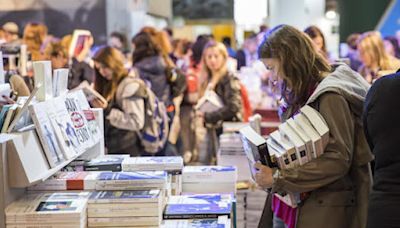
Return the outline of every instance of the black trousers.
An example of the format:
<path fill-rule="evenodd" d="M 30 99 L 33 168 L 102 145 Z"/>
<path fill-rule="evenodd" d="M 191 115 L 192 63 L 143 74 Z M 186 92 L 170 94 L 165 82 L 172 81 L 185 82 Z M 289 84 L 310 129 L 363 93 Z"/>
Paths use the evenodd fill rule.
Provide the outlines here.
<path fill-rule="evenodd" d="M 392 193 L 372 191 L 370 195 L 368 213 L 368 217 L 367 228 L 400 228 L 400 193 Z"/>

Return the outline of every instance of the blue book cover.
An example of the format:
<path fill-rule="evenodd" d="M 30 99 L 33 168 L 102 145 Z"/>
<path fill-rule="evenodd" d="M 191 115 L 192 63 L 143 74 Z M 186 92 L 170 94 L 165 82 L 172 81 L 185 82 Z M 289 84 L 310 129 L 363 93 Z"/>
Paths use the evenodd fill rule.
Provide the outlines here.
<path fill-rule="evenodd" d="M 207 172 L 216 172 L 220 173 L 225 172 L 234 172 L 236 169 L 236 167 L 232 166 L 187 166 L 185 167 L 184 168 L 184 172 L 198 172 L 202 173 Z"/>
<path fill-rule="evenodd" d="M 171 196 L 166 207 L 164 215 L 164 219 L 183 218 L 215 218 L 221 215 L 226 215 L 230 216 L 232 208 L 232 196 L 228 194 L 200 194 L 196 195 L 176 196 Z"/>
<path fill-rule="evenodd" d="M 160 194 L 160 190 L 130 190 L 128 191 L 100 191 L 92 192 L 90 199 L 95 200 L 101 200 L 126 199 L 153 199 L 158 198 Z"/>
<path fill-rule="evenodd" d="M 139 164 L 180 164 L 178 165 L 182 164 L 183 166 L 183 161 L 182 157 L 178 156 L 155 156 L 151 157 L 137 157 L 136 159 L 136 163 Z"/>
<path fill-rule="evenodd" d="M 163 171 L 143 171 L 139 172 L 103 172 L 99 174 L 98 180 L 166 180 L 167 178 L 167 173 Z"/>

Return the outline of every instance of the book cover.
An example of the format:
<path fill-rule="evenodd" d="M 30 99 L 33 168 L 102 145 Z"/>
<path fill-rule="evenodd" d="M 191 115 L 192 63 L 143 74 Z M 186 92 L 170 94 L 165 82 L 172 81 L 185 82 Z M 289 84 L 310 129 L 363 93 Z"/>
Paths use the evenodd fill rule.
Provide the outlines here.
<path fill-rule="evenodd" d="M 44 101 L 49 99 L 53 97 L 53 91 L 52 84 L 53 86 L 52 78 L 52 74 L 51 61 L 34 61 L 33 64 L 34 75 L 35 87 L 39 85 L 41 85 L 39 89 L 36 97 L 38 101 Z"/>
<path fill-rule="evenodd" d="M 87 171 L 114 171 L 116 172 L 121 171 L 121 165 L 123 161 L 125 158 L 124 157 L 110 156 L 103 156 L 105 157 L 101 157 L 93 159 L 89 161 L 84 164 L 84 170 Z"/>
<path fill-rule="evenodd" d="M 182 170 L 183 166 L 183 158 L 180 156 L 149 156 L 147 157 L 133 157 L 125 159 L 122 164 L 122 169 L 125 171 L 165 171 Z"/>
<path fill-rule="evenodd" d="M 265 139 L 260 135 L 252 128 L 249 126 L 246 127 L 241 129 L 240 132 L 242 139 L 243 147 L 247 157 L 248 157 L 250 163 L 253 164 L 259 161 L 263 164 L 268 166 L 272 168 L 273 167 L 277 167 L 277 166 L 276 162 L 273 162 L 269 153 L 267 146 L 266 139 Z"/>
<path fill-rule="evenodd" d="M 105 171 L 107 172 L 101 172 L 99 176 L 98 180 L 105 181 L 135 181 L 142 182 L 140 181 L 159 182 L 165 182 L 167 178 L 167 173 L 163 171 L 148 171 L 126 172 L 109 172 Z"/>
<path fill-rule="evenodd" d="M 230 223 L 223 222 L 219 221 L 220 220 L 216 218 L 214 219 L 191 219 L 185 220 L 187 219 L 171 220 L 164 220 L 162 226 L 160 227 L 165 228 L 230 228 Z M 222 217 L 224 216 L 220 216 L 218 217 Z"/>
<path fill-rule="evenodd" d="M 289 126 L 287 122 L 285 122 L 279 126 L 279 131 L 281 135 L 282 138 L 284 138 L 290 142 L 295 146 L 295 153 L 289 155 L 291 159 L 291 163 L 293 163 L 295 167 L 296 166 L 298 165 L 302 165 L 308 162 L 307 152 L 306 149 L 305 144 L 293 129 Z"/>
<path fill-rule="evenodd" d="M 65 159 L 59 144 L 55 133 L 47 112 L 47 111 L 53 109 L 51 100 L 47 102 L 41 102 L 34 104 L 30 105 L 28 108 L 36 128 L 37 132 L 45 153 L 48 161 L 51 167 L 54 167 L 66 160 Z"/>
<path fill-rule="evenodd" d="M 200 194 L 196 195 L 171 196 L 169 199 L 164 212 L 164 219 L 179 219 L 202 218 L 217 218 L 221 215 L 225 215 L 230 216 L 232 209 L 232 196 L 228 194 Z"/>
<path fill-rule="evenodd" d="M 203 96 L 203 97 L 199 99 L 198 103 L 196 104 L 195 109 L 200 111 L 204 113 L 214 112 L 217 111 L 223 107 L 224 105 L 220 97 L 212 90 L 207 90 Z"/>
<path fill-rule="evenodd" d="M 69 47 L 69 56 L 74 57 L 75 57 L 80 54 L 84 46 L 84 44 L 87 38 L 91 36 L 91 32 L 87 30 L 81 30 L 77 29 L 73 31 L 73 33 L 71 43 Z"/>
<path fill-rule="evenodd" d="M 160 197 L 161 197 L 160 192 L 160 190 L 156 189 L 152 190 L 141 190 L 119 191 L 98 191 L 92 192 L 91 197 L 90 195 L 89 203 L 133 203 L 137 202 L 146 203 L 153 203 L 158 202 Z"/>
<path fill-rule="evenodd" d="M 68 93 L 65 99 L 65 104 L 66 108 L 68 111 L 79 142 L 82 149 L 83 150 L 85 150 L 91 147 L 95 144 L 93 137 L 83 110 L 81 106 L 81 103 L 85 101 L 79 101 L 79 96 L 75 93 Z"/>
<path fill-rule="evenodd" d="M 323 148 L 325 148 L 329 141 L 329 128 L 326 123 L 322 116 L 319 112 L 308 105 L 304 105 L 300 110 L 300 111 L 310 122 L 314 128 L 319 134 L 320 135 L 322 140 Z"/>
<path fill-rule="evenodd" d="M 60 96 L 61 95 L 65 95 L 68 91 L 67 87 L 68 83 L 68 81 L 69 69 L 65 68 L 60 68 L 62 69 L 55 69 L 53 72 L 53 96 L 56 97 Z"/>
<path fill-rule="evenodd" d="M 308 120 L 304 115 L 300 113 L 300 114 L 294 116 L 295 123 L 296 122 L 299 126 L 299 127 L 303 129 L 305 133 L 309 136 L 312 141 L 313 145 L 313 152 L 314 150 L 313 158 L 317 158 L 318 157 L 322 154 L 324 149 L 323 147 L 322 140 L 320 136 L 317 131 L 316 131 Z"/>
<path fill-rule="evenodd" d="M 301 127 L 299 123 L 298 123 L 292 118 L 291 118 L 287 120 L 288 125 L 292 128 L 292 129 L 300 138 L 304 143 L 307 157 L 307 160 L 310 161 L 314 158 L 316 153 L 313 149 L 313 143 L 311 139 Z"/>
<path fill-rule="evenodd" d="M 236 167 L 232 166 L 184 166 L 182 173 L 182 181 L 185 182 L 205 182 L 203 183 L 210 182 L 232 182 L 236 183 L 237 179 L 237 171 Z"/>
<path fill-rule="evenodd" d="M 8 111 L 12 105 L 13 104 L 6 104 L 8 105 L 3 105 L 2 109 L 1 107 L 0 116 L 0 128 L 1 130 L 5 121 L 6 116 Z"/>

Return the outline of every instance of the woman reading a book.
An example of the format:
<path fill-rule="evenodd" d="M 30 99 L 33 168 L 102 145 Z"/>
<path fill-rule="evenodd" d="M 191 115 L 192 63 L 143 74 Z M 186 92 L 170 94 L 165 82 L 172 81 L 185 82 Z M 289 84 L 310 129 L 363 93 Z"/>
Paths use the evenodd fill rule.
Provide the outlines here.
<path fill-rule="evenodd" d="M 94 86 L 96 91 L 102 95 L 108 102 L 107 106 L 98 99 L 91 102 L 92 107 L 103 108 L 105 119 L 105 143 L 108 150 L 108 154 L 129 154 L 132 156 L 138 156 L 140 151 L 140 141 L 137 136 L 137 132 L 143 128 L 145 116 L 144 113 L 144 100 L 137 95 L 142 92 L 144 84 L 140 85 L 141 80 L 129 80 L 130 83 L 122 82 L 128 78 L 128 72 L 124 67 L 122 54 L 117 49 L 109 47 L 104 47 L 97 52 L 93 58 L 95 65 L 95 81 Z M 116 95 L 118 91 L 119 96 Z"/>
<path fill-rule="evenodd" d="M 239 80 L 232 72 L 228 71 L 227 66 L 228 53 L 225 46 L 221 43 L 210 41 L 204 48 L 202 59 L 202 64 L 203 68 L 200 78 L 201 83 L 200 94 L 202 96 L 210 96 L 213 94 L 218 97 L 209 97 L 209 99 L 218 100 L 222 103 L 220 108 L 215 104 L 210 108 L 205 108 L 213 105 L 201 104 L 199 103 L 197 112 L 197 116 L 203 118 L 211 144 L 212 149 L 208 150 L 211 154 L 208 155 L 215 156 L 215 150 L 217 138 L 216 136 L 222 134 L 222 122 L 227 121 L 240 121 L 242 118 L 241 114 L 242 106 L 240 86 Z M 212 90 L 212 93 L 206 93 Z M 205 100 L 205 103 L 210 101 Z"/>
<path fill-rule="evenodd" d="M 280 195 L 291 193 L 300 195 L 296 208 L 288 206 L 272 193 L 268 195 L 259 227 L 336 228 L 358 228 L 366 226 L 368 195 L 371 182 L 369 163 L 373 158 L 363 133 L 361 118 L 363 104 L 369 85 L 359 74 L 353 71 L 345 64 L 329 65 L 325 58 L 315 49 L 310 38 L 299 30 L 287 25 L 280 25 L 271 30 L 266 36 L 259 49 L 259 55 L 264 64 L 271 72 L 272 85 L 278 87 L 282 98 L 282 103 L 280 109 L 280 116 L 282 121 L 294 116 L 303 105 L 308 104 L 317 110 L 325 120 L 330 131 L 329 136 L 329 141 L 322 155 L 300 166 L 293 168 L 279 169 L 266 167 L 260 163 L 256 163 L 257 172 L 255 176 L 258 185 Z"/>

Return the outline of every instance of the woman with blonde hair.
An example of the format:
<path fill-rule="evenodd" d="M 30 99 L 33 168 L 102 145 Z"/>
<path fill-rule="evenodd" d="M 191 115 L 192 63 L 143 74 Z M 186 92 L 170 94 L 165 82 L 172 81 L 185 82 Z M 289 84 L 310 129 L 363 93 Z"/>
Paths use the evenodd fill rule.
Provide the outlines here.
<path fill-rule="evenodd" d="M 211 41 L 205 45 L 202 57 L 202 69 L 200 81 L 201 81 L 200 87 L 200 95 L 203 96 L 209 91 L 214 91 L 217 96 L 221 99 L 223 106 L 216 111 L 206 112 L 198 111 L 197 116 L 202 117 L 206 126 L 208 136 L 211 142 L 211 148 L 208 155 L 214 157 L 215 155 L 217 144 L 217 135 L 222 134 L 222 122 L 227 121 L 242 121 L 242 104 L 240 86 L 240 81 L 234 74 L 227 69 L 227 65 L 228 53 L 226 48 L 222 43 Z"/>
<path fill-rule="evenodd" d="M 289 25 L 280 25 L 269 31 L 259 49 L 259 55 L 262 61 L 271 72 L 272 85 L 279 88 L 282 98 L 282 105 L 280 109 L 280 116 L 282 121 L 292 117 L 297 114 L 302 106 L 308 104 L 318 111 L 325 120 L 330 131 L 328 143 L 322 155 L 300 166 L 283 169 L 270 168 L 259 163 L 255 165 L 258 170 L 255 176 L 257 184 L 265 189 L 271 188 L 273 193 L 284 195 L 289 192 L 300 196 L 295 209 L 287 205 L 272 193 L 268 195 L 259 227 L 334 228 L 358 228 L 366 226 L 368 194 L 370 186 L 370 175 L 369 162 L 373 159 L 364 135 L 361 119 L 363 104 L 369 85 L 359 74 L 353 71 L 345 64 L 330 65 L 318 52 L 311 40 L 306 34 Z"/>
<path fill-rule="evenodd" d="M 121 52 L 114 48 L 109 47 L 105 47 L 97 51 L 93 58 L 95 65 L 95 78 L 94 89 L 98 92 L 108 101 L 108 105 L 103 103 L 99 100 L 94 100 L 91 104 L 93 107 L 104 108 L 105 124 L 105 142 L 109 154 L 129 154 L 136 157 L 142 150 L 140 141 L 136 133 L 144 127 L 145 116 L 144 111 L 145 109 L 143 96 L 145 96 L 145 86 L 143 82 L 139 80 L 131 80 L 131 76 L 128 76 L 128 71 L 124 68 L 123 59 Z"/>
<path fill-rule="evenodd" d="M 380 33 L 376 31 L 370 31 L 362 34 L 358 41 L 357 48 L 361 60 L 363 64 L 358 70 L 359 74 L 360 73 L 370 84 L 380 76 L 382 76 L 381 70 L 386 72 L 390 71 L 394 72 L 400 68 L 400 60 L 394 57 L 389 55 L 385 50 L 383 41 Z"/>
<path fill-rule="evenodd" d="M 37 23 L 29 23 L 25 26 L 23 34 L 23 41 L 27 46 L 28 51 L 31 53 L 33 62 L 34 61 L 38 61 L 43 59 L 43 53 L 41 53 L 41 49 L 42 45 L 44 42 L 47 35 L 48 31 L 47 27 L 43 24 Z"/>

